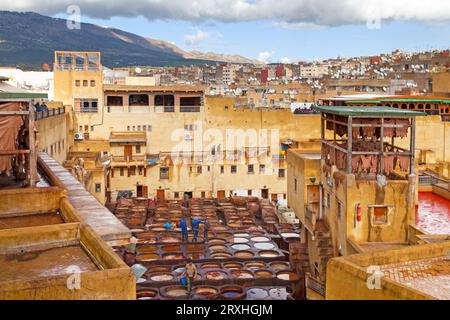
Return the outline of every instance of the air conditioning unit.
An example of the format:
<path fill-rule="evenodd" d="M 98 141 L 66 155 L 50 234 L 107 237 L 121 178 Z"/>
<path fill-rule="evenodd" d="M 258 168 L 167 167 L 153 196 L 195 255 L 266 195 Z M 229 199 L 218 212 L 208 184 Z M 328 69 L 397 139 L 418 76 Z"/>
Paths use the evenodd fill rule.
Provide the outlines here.
<path fill-rule="evenodd" d="M 80 133 L 78 132 L 74 134 L 74 140 L 77 141 L 82 141 L 84 140 L 84 136 L 83 133 Z"/>

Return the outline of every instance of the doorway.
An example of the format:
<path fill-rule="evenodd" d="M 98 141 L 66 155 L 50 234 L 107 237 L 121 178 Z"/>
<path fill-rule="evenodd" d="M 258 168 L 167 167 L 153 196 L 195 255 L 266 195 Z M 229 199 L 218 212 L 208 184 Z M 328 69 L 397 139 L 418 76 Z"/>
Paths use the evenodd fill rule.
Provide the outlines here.
<path fill-rule="evenodd" d="M 193 197 L 193 193 L 191 192 L 184 192 L 184 200 L 186 201 L 192 198 Z"/>
<path fill-rule="evenodd" d="M 130 145 L 125 145 L 124 148 L 124 154 L 125 160 L 132 160 L 132 146 Z"/>
<path fill-rule="evenodd" d="M 225 197 L 225 190 L 218 190 L 217 193 L 217 198 L 220 199 L 224 199 Z"/>
<path fill-rule="evenodd" d="M 268 199 L 269 197 L 269 189 L 261 189 L 261 197 L 264 199 Z"/>
<path fill-rule="evenodd" d="M 158 191 L 157 189 L 157 196 L 156 194 L 157 201 L 161 203 L 164 202 L 165 202 L 165 190 L 163 190 L 159 189 Z"/>

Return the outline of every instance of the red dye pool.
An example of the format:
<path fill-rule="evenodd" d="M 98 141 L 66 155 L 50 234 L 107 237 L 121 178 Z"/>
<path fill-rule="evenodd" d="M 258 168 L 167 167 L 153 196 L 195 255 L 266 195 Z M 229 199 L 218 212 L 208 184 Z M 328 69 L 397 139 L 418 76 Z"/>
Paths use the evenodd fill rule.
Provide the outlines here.
<path fill-rule="evenodd" d="M 419 192 L 419 207 L 416 216 L 417 225 L 423 229 L 427 232 L 431 234 L 450 234 L 450 201 L 442 197 L 431 192 Z"/>

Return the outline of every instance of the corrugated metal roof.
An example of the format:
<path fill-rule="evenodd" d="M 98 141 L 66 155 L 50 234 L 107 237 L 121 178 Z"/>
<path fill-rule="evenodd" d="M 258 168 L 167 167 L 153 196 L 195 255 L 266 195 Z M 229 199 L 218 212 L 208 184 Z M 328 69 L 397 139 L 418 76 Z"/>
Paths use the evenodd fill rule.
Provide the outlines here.
<path fill-rule="evenodd" d="M 422 116 L 426 116 L 426 113 L 415 111 L 406 110 L 387 107 L 369 106 L 314 106 L 313 109 L 320 112 L 328 113 L 337 115 L 348 116 L 356 116 L 361 117 L 368 116 L 391 117 L 407 117 Z"/>

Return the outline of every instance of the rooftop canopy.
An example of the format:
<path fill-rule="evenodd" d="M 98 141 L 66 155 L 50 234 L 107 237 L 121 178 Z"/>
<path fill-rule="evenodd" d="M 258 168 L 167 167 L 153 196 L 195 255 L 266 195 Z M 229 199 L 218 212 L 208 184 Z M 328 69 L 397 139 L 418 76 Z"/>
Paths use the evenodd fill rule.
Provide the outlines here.
<path fill-rule="evenodd" d="M 426 113 L 422 112 L 391 108 L 389 107 L 367 106 L 314 106 L 313 110 L 320 112 L 337 115 L 343 116 L 362 117 L 405 117 L 426 116 Z"/>

